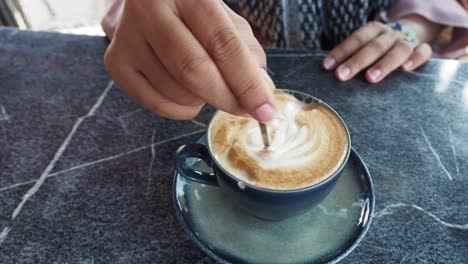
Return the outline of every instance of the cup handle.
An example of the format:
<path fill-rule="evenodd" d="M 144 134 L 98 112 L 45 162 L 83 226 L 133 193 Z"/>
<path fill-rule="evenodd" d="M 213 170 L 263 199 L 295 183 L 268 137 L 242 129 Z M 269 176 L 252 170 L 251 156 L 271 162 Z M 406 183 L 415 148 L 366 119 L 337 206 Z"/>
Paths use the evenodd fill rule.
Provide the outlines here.
<path fill-rule="evenodd" d="M 176 168 L 179 173 L 184 177 L 189 180 L 204 184 L 215 186 L 219 186 L 214 173 L 212 169 L 213 161 L 205 145 L 199 144 L 192 144 L 188 145 L 183 145 L 177 150 L 176 155 Z M 202 171 L 195 168 L 190 164 L 187 163 L 187 160 L 191 158 L 197 158 L 203 160 L 210 168 L 210 172 Z"/>

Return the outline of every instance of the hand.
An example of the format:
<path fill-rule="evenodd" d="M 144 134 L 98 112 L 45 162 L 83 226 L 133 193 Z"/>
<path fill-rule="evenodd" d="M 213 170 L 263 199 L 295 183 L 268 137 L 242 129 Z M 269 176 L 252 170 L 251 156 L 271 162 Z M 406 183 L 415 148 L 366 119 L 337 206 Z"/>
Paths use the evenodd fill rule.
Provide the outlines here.
<path fill-rule="evenodd" d="M 274 84 L 262 67 L 266 67 L 266 57 L 262 48 L 256 40 L 248 23 L 228 8 L 222 1 L 206 0 L 126 0 L 122 20 L 117 28 L 113 39 L 105 54 L 104 62 L 108 71 L 116 82 L 146 108 L 158 115 L 173 119 L 192 119 L 206 102 L 217 108 L 233 114 L 248 114 L 262 122 L 270 121 L 276 108 L 273 98 Z"/>
<path fill-rule="evenodd" d="M 330 52 L 323 62 L 324 68 L 329 70 L 336 69 L 336 76 L 339 80 L 344 81 L 349 80 L 361 71 L 371 66 L 366 72 L 366 78 L 370 83 L 375 83 L 380 81 L 397 68 L 401 66 L 403 70 L 410 71 L 420 66 L 430 58 L 432 53 L 431 47 L 427 43 L 423 43 L 414 48 L 410 44 L 401 32 L 394 30 L 379 22 L 372 22 L 356 31 Z M 403 24 L 411 27 L 416 33 L 421 42 L 428 41 L 436 35 L 437 26 L 428 25 L 428 20 L 423 20 L 419 17 L 411 16 L 398 21 Z M 432 26 L 432 30 L 424 31 L 425 27 Z"/>

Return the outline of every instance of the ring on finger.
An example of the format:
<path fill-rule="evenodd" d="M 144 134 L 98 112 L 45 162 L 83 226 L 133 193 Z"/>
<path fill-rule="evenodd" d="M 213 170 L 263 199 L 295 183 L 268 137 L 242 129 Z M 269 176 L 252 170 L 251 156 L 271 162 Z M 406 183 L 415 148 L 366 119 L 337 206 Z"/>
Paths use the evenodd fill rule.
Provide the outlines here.
<path fill-rule="evenodd" d="M 420 43 L 419 39 L 417 37 L 416 33 L 411 28 L 404 25 L 398 22 L 390 22 L 385 24 L 387 26 L 394 30 L 398 31 L 402 34 L 403 34 L 405 40 L 409 42 L 413 48 L 417 47 Z"/>

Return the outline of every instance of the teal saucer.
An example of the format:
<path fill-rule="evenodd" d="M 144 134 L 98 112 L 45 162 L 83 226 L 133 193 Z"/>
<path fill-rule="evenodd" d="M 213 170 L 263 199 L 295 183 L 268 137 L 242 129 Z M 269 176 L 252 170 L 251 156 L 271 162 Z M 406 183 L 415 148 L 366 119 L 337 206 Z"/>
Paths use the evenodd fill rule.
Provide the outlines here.
<path fill-rule="evenodd" d="M 375 200 L 371 177 L 364 163 L 353 149 L 347 164 L 340 178 L 331 192 L 320 204 L 304 215 L 281 221 L 267 221 L 251 216 L 229 200 L 218 187 L 213 187 L 187 180 L 176 171 L 175 173 L 173 189 L 176 212 L 182 226 L 189 236 L 199 247 L 216 260 L 222 263 L 248 263 L 257 264 L 292 263 L 335 263 L 347 256 L 357 245 L 367 232 L 371 221 Z M 193 160 L 201 168 L 210 169 L 201 161 Z M 202 143 L 206 140 L 202 138 L 197 142 Z"/>

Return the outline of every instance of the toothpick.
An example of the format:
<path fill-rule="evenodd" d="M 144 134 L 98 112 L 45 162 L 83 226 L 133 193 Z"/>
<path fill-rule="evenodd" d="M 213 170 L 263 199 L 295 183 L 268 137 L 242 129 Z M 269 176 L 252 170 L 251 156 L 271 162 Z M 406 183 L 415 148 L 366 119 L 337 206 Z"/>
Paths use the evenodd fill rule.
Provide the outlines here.
<path fill-rule="evenodd" d="M 264 147 L 265 149 L 269 147 L 270 146 L 269 137 L 266 125 L 262 123 L 259 123 L 259 125 L 261 132 L 263 140 Z"/>

